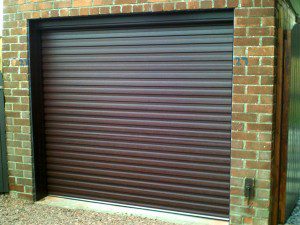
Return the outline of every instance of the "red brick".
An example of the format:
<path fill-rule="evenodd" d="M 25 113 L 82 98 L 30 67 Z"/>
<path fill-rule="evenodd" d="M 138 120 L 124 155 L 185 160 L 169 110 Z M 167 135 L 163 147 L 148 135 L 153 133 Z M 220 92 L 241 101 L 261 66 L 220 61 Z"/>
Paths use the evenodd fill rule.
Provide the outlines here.
<path fill-rule="evenodd" d="M 187 9 L 187 3 L 185 2 L 177 2 L 176 5 L 176 10 L 183 10 Z"/>
<path fill-rule="evenodd" d="M 250 94 L 246 95 L 247 94 L 243 95 L 239 95 L 235 94 L 232 99 L 233 99 L 233 102 L 238 103 L 254 103 L 252 104 L 258 103 L 258 95 L 248 95 Z"/>
<path fill-rule="evenodd" d="M 88 8 L 80 8 L 79 12 L 80 16 L 84 16 L 89 15 L 90 9 Z"/>
<path fill-rule="evenodd" d="M 274 56 L 275 52 L 275 50 L 273 46 L 272 47 L 268 47 L 264 46 L 265 47 L 249 47 L 248 52 L 249 56 Z"/>
<path fill-rule="evenodd" d="M 255 200 L 253 203 L 253 207 L 266 208 L 268 208 L 270 204 L 271 203 L 267 200 Z M 266 197 L 268 197 L 267 195 Z"/>
<path fill-rule="evenodd" d="M 246 54 L 247 47 L 241 46 L 234 46 L 234 54 L 236 57 L 241 56 L 245 56 Z"/>
<path fill-rule="evenodd" d="M 272 129 L 272 124 L 264 124 L 252 123 L 248 123 L 247 126 L 247 130 L 250 131 L 261 131 L 259 132 L 271 131 Z"/>
<path fill-rule="evenodd" d="M 234 36 L 246 36 L 246 30 L 247 32 L 246 28 L 235 28 L 234 31 Z"/>
<path fill-rule="evenodd" d="M 227 4 L 228 8 L 236 8 L 238 6 L 239 2 L 238 0 L 227 0 Z"/>
<path fill-rule="evenodd" d="M 152 4 L 143 4 L 143 11 L 147 12 L 152 11 Z"/>
<path fill-rule="evenodd" d="M 217 8 L 224 8 L 226 5 L 226 0 L 214 0 L 214 7 Z"/>
<path fill-rule="evenodd" d="M 202 9 L 211 9 L 212 7 L 212 1 L 210 0 L 205 0 L 200 2 L 201 8 Z"/>
<path fill-rule="evenodd" d="M 252 38 L 248 38 L 242 37 L 244 38 L 235 38 L 234 41 L 234 45 L 237 46 L 258 46 L 260 42 L 260 40 L 257 36 L 257 38 L 250 37 Z"/>
<path fill-rule="evenodd" d="M 231 167 L 234 168 L 243 168 L 243 164 L 244 164 L 242 160 L 240 159 L 236 159 L 232 158 L 231 161 Z"/>
<path fill-rule="evenodd" d="M 92 0 L 73 0 L 73 7 L 84 7 L 91 6 L 92 4 Z"/>
<path fill-rule="evenodd" d="M 264 66 L 274 66 L 275 64 L 275 62 L 273 61 L 275 61 L 273 57 L 268 57 L 270 58 L 264 57 L 263 57 L 261 61 L 261 64 Z"/>
<path fill-rule="evenodd" d="M 95 6 L 104 5 L 112 5 L 113 4 L 113 0 L 94 0 L 94 4 Z"/>
<path fill-rule="evenodd" d="M 143 9 L 142 5 L 133 5 L 133 12 L 142 12 L 143 10 Z"/>
<path fill-rule="evenodd" d="M 273 17 L 263 17 L 262 20 L 262 26 L 275 26 L 275 18 Z"/>
<path fill-rule="evenodd" d="M 235 20 L 235 24 L 236 26 L 247 27 L 251 27 L 260 26 L 261 20 L 261 18 L 236 18 Z"/>
<path fill-rule="evenodd" d="M 79 14 L 79 10 L 77 9 L 71 9 L 70 12 L 70 16 L 78 16 Z"/>
<path fill-rule="evenodd" d="M 275 69 L 274 67 L 270 66 L 249 66 L 248 69 L 248 75 L 274 75 L 275 71 L 274 69 Z"/>
<path fill-rule="evenodd" d="M 267 7 L 274 7 L 275 6 L 275 2 L 277 1 L 271 0 L 263 0 L 262 2 L 262 6 Z"/>
<path fill-rule="evenodd" d="M 153 4 L 153 8 L 152 8 L 154 12 L 157 11 L 163 11 L 163 3 L 156 3 L 158 4 Z"/>
<path fill-rule="evenodd" d="M 233 224 L 242 224 L 242 220 L 243 220 L 242 216 L 238 215 L 233 215 L 235 214 L 231 215 L 230 216 L 230 222 Z"/>
<path fill-rule="evenodd" d="M 242 132 L 232 132 L 232 138 L 236 140 L 240 140 L 255 141 L 257 140 L 257 135 L 256 133 Z"/>
<path fill-rule="evenodd" d="M 52 9 L 53 5 L 53 3 L 49 2 L 42 2 L 37 5 L 37 9 L 41 10 Z"/>
<path fill-rule="evenodd" d="M 24 5 L 20 5 L 19 10 L 22 11 L 31 11 L 36 10 L 36 5 L 34 4 L 22 4 Z"/>
<path fill-rule="evenodd" d="M 132 5 L 126 5 L 122 6 L 122 13 L 128 13 L 132 12 Z"/>
<path fill-rule="evenodd" d="M 234 177 L 243 177 L 241 178 L 248 177 L 255 177 L 256 170 L 255 172 L 255 170 L 243 169 L 232 169 L 231 172 L 231 176 Z"/>
<path fill-rule="evenodd" d="M 268 104 L 264 105 L 248 104 L 247 107 L 247 112 L 254 113 L 272 113 L 273 109 L 273 106 L 271 105 L 266 105 Z"/>
<path fill-rule="evenodd" d="M 135 4 L 136 2 L 136 0 L 115 0 L 115 4 L 119 5 L 124 4 Z"/>
<path fill-rule="evenodd" d="M 266 27 L 264 28 L 249 28 L 248 33 L 249 36 L 259 36 L 257 37 L 266 36 L 274 36 L 275 34 L 275 28 L 273 27 Z"/>
<path fill-rule="evenodd" d="M 19 170 L 26 170 L 31 171 L 32 170 L 32 166 L 27 164 L 25 164 L 17 163 L 16 165 L 16 169 Z"/>
<path fill-rule="evenodd" d="M 246 163 L 246 168 L 253 169 L 263 169 L 267 170 L 271 168 L 270 167 L 271 163 L 269 162 L 258 161 L 254 161 L 250 160 L 252 161 L 247 160 Z"/>
<path fill-rule="evenodd" d="M 164 3 L 163 8 L 164 11 L 170 11 L 175 10 L 175 4 L 173 3 Z"/>
<path fill-rule="evenodd" d="M 249 13 L 249 9 L 247 8 L 236 8 L 235 11 L 235 17 L 247 17 Z"/>
<path fill-rule="evenodd" d="M 272 46 L 276 45 L 276 41 L 275 37 L 262 37 L 262 46 Z"/>
<path fill-rule="evenodd" d="M 243 141 L 233 140 L 232 140 L 231 144 L 231 148 L 236 149 L 243 149 Z"/>
<path fill-rule="evenodd" d="M 246 108 L 244 106 L 246 105 L 243 104 L 233 103 L 232 106 L 232 112 L 244 112 L 244 108 Z"/>
<path fill-rule="evenodd" d="M 246 87 L 243 85 L 234 85 L 233 88 L 233 93 L 238 94 L 245 94 L 246 92 Z"/>
<path fill-rule="evenodd" d="M 253 6 L 253 1 L 251 0 L 241 0 L 241 6 L 244 7 L 249 7 Z"/>
<path fill-rule="evenodd" d="M 233 195 L 242 195 L 243 193 L 243 188 L 239 187 L 231 187 L 230 190 L 230 194 Z"/>
<path fill-rule="evenodd" d="M 63 8 L 67 8 L 71 7 L 72 3 L 71 5 L 71 0 L 66 0 L 62 1 L 54 1 L 54 8 L 60 9 Z"/>
<path fill-rule="evenodd" d="M 261 96 L 260 98 L 260 102 L 263 104 L 272 104 L 273 102 L 273 96 L 271 95 L 272 96 L 267 95 L 265 96 Z"/>
<path fill-rule="evenodd" d="M 68 16 L 69 15 L 69 11 L 65 9 L 61 9 L 63 10 L 59 10 L 59 16 Z"/>
<path fill-rule="evenodd" d="M 121 13 L 121 7 L 119 6 L 112 6 L 111 9 L 111 13 L 115 13 L 116 14 Z"/>
<path fill-rule="evenodd" d="M 251 217 L 244 217 L 243 220 L 244 224 L 253 224 L 253 218 Z"/>
<path fill-rule="evenodd" d="M 232 131 L 243 131 L 244 129 L 244 123 L 236 121 L 232 121 Z"/>
<path fill-rule="evenodd" d="M 266 123 L 271 123 L 273 119 L 272 115 L 260 115 L 260 117 L 259 122 Z"/>
<path fill-rule="evenodd" d="M 108 7 L 100 7 L 99 9 L 99 13 L 102 14 L 109 14 L 110 12 L 110 8 Z"/>
<path fill-rule="evenodd" d="M 101 12 L 100 11 L 98 7 L 94 7 L 90 9 L 90 15 L 97 15 Z"/>
<path fill-rule="evenodd" d="M 246 142 L 246 146 L 245 146 L 247 150 L 271 150 L 271 145 L 272 147 L 271 143 L 267 142 L 252 142 L 248 141 L 250 142 Z"/>
<path fill-rule="evenodd" d="M 239 159 L 256 159 L 257 156 L 256 151 L 244 150 L 232 150 L 231 153 L 231 157 Z"/>
<path fill-rule="evenodd" d="M 260 63 L 260 57 L 251 57 L 249 58 L 248 59 L 248 65 L 254 66 L 258 66 Z"/>
<path fill-rule="evenodd" d="M 237 205 L 242 204 L 242 199 L 239 197 L 232 196 L 230 199 L 231 204 Z"/>
<path fill-rule="evenodd" d="M 241 75 L 243 76 L 234 76 L 233 81 L 234 84 L 250 84 L 254 85 L 255 84 L 259 84 L 259 77 L 257 76 L 247 76 Z"/>
<path fill-rule="evenodd" d="M 188 9 L 198 9 L 199 7 L 199 1 L 192 1 L 188 2 Z"/>
<path fill-rule="evenodd" d="M 256 122 L 257 120 L 257 114 L 245 113 L 235 113 L 232 115 L 232 119 L 235 121 L 250 122 Z"/>
<path fill-rule="evenodd" d="M 59 15 L 59 10 L 51 10 L 50 12 L 50 16 L 53 17 L 58 17 Z"/>
<path fill-rule="evenodd" d="M 269 95 L 273 94 L 273 88 L 274 90 L 273 86 L 270 86 L 260 85 L 258 86 L 248 86 L 247 89 L 247 94 L 271 94 Z"/>
<path fill-rule="evenodd" d="M 274 16 L 275 12 L 273 7 L 269 7 L 271 8 L 254 8 L 250 9 L 249 14 L 249 16 L 266 17 Z"/>
<path fill-rule="evenodd" d="M 258 140 L 261 141 L 271 141 L 273 137 L 272 134 L 262 133 L 261 132 L 258 136 Z"/>
<path fill-rule="evenodd" d="M 10 185 L 9 188 L 10 190 L 20 192 L 24 192 L 24 186 L 20 185 Z"/>

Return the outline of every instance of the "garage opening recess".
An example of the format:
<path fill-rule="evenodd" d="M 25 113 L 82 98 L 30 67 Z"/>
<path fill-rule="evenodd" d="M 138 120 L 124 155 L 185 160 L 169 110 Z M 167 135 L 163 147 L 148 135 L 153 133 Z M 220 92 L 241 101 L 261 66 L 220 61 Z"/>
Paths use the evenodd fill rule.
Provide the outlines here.
<path fill-rule="evenodd" d="M 31 91 L 36 201 L 48 195 L 55 195 L 144 207 L 191 215 L 229 220 L 230 178 L 231 122 L 233 35 L 233 10 L 198 11 L 194 11 L 82 17 L 55 19 L 30 20 L 30 57 Z"/>

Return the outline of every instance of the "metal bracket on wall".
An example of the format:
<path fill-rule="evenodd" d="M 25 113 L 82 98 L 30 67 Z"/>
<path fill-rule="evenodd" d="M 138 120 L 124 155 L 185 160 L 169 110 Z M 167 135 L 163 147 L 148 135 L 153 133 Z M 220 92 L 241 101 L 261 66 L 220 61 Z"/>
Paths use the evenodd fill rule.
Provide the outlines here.
<path fill-rule="evenodd" d="M 3 84 L 3 80 L 2 73 L 0 73 L 0 193 L 6 193 L 9 191 L 8 182 L 8 171 L 7 162 L 6 143 L 6 134 L 5 129 L 6 125 L 5 118 L 5 111 L 4 107 L 5 107 L 4 97 Z"/>
<path fill-rule="evenodd" d="M 247 199 L 248 197 L 248 204 L 247 202 L 248 206 L 250 204 L 250 200 L 254 198 L 255 191 L 254 189 L 255 183 L 253 178 L 247 178 L 245 179 L 245 183 L 244 194 Z"/>

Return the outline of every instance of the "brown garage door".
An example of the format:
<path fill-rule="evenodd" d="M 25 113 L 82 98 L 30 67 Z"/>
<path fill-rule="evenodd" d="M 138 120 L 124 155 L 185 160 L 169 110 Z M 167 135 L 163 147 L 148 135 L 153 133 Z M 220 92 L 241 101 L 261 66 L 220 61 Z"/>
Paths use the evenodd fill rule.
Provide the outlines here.
<path fill-rule="evenodd" d="M 217 22 L 187 22 L 175 24 L 145 25 L 129 25 L 88 29 L 68 29 L 44 31 L 42 35 L 42 63 L 44 88 L 45 136 L 47 160 L 47 182 L 49 194 L 136 205 L 227 218 L 229 213 L 230 154 L 231 140 L 232 56 L 233 28 L 232 21 L 219 21 Z"/>

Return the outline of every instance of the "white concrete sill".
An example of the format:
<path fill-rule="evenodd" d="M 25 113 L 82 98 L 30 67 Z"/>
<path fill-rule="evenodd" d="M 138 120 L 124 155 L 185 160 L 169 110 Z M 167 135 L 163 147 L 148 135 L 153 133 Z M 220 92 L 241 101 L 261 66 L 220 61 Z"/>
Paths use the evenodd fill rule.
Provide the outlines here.
<path fill-rule="evenodd" d="M 151 210 L 147 209 L 129 207 L 107 203 L 101 203 L 81 200 L 59 197 L 49 196 L 44 199 L 36 203 L 39 204 L 44 204 L 59 207 L 71 209 L 77 209 L 88 210 L 97 212 L 101 213 L 116 214 L 124 214 L 147 218 L 155 219 L 167 222 L 184 225 L 228 225 L 229 223 L 228 221 L 224 221 L 212 219 L 203 218 L 177 214 L 168 212 Z"/>

